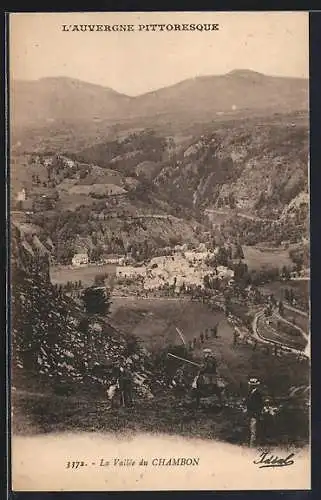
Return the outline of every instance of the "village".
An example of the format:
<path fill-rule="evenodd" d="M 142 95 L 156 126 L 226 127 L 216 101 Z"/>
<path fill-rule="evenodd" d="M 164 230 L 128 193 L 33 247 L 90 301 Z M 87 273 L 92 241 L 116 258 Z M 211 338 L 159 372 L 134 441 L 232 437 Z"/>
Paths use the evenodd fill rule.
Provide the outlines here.
<path fill-rule="evenodd" d="M 206 249 L 205 245 L 200 245 L 196 250 L 187 250 L 187 245 L 177 246 L 173 249 L 166 249 L 170 254 L 151 258 L 148 262 L 135 263 L 129 256 L 109 256 L 97 263 L 90 263 L 87 252 L 75 254 L 72 260 L 72 265 L 67 267 L 69 270 L 73 269 L 76 275 L 79 269 L 91 268 L 93 271 L 97 271 L 97 275 L 104 273 L 114 276 L 116 282 L 120 284 L 125 282 L 128 286 L 131 280 L 134 282 L 140 282 L 145 290 L 151 290 L 158 289 L 166 283 L 170 286 L 175 285 L 175 291 L 178 293 L 182 286 L 187 286 L 191 285 L 204 288 L 204 277 L 209 273 L 210 268 L 207 262 L 216 255 L 219 249 L 212 252 Z M 220 265 L 216 267 L 216 275 L 219 280 L 233 280 L 234 271 L 225 266 Z"/>

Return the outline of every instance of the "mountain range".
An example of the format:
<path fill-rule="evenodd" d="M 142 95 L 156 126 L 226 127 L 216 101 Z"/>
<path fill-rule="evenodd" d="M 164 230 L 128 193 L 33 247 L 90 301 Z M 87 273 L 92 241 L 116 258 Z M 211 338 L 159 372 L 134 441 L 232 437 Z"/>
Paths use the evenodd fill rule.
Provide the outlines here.
<path fill-rule="evenodd" d="M 244 116 L 250 113 L 285 112 L 308 109 L 308 79 L 269 76 L 249 70 L 235 70 L 223 75 L 201 76 L 185 80 L 176 84 L 134 97 L 120 93 L 110 88 L 66 77 L 48 77 L 33 81 L 12 81 L 10 92 L 11 113 L 13 125 L 21 127 L 53 125 L 55 123 L 75 124 L 107 121 L 112 123 L 133 121 L 138 122 L 143 119 L 157 120 L 161 119 L 191 121 L 189 120 L 204 121 L 231 115 Z"/>
<path fill-rule="evenodd" d="M 77 217 L 79 207 L 88 207 L 89 214 L 101 215 L 100 204 L 106 208 L 107 193 L 111 187 L 109 181 L 97 174 L 97 169 L 120 176 L 126 180 L 122 186 L 127 192 L 116 211 L 124 218 L 124 212 L 141 209 L 155 214 L 166 213 L 185 219 L 187 240 L 193 236 L 187 214 L 197 218 L 205 210 L 228 209 L 245 211 L 268 220 L 286 213 L 288 203 L 307 194 L 308 178 L 308 80 L 295 78 L 274 77 L 247 70 L 236 70 L 221 76 L 202 76 L 135 97 L 124 95 L 112 89 L 64 77 L 44 78 L 37 81 L 13 81 L 11 91 L 11 107 L 13 128 L 11 136 L 16 163 L 12 168 L 12 178 L 18 187 L 22 185 L 43 201 L 38 190 L 40 185 L 45 191 L 57 189 L 59 198 L 56 212 L 74 211 Z M 42 155 L 58 153 L 76 161 L 74 172 L 67 168 L 49 172 L 45 165 L 33 164 L 33 155 Z M 162 219 L 145 222 L 144 236 L 152 237 L 149 222 L 158 232 L 156 236 L 167 244 L 174 228 Z M 307 231 L 300 226 L 306 211 L 299 207 L 295 212 L 288 239 L 295 241 Z M 247 240 L 252 241 L 265 237 L 260 228 L 244 227 Z M 80 230 L 90 237 L 90 231 L 87 222 Z M 278 240 L 280 235 L 274 231 L 269 240 Z M 147 193 L 151 193 L 144 206 L 139 206 Z M 129 236 L 137 237 L 137 227 Z M 72 231 L 71 238 L 75 242 L 75 235 Z M 186 230 L 175 228 L 182 234 Z"/>

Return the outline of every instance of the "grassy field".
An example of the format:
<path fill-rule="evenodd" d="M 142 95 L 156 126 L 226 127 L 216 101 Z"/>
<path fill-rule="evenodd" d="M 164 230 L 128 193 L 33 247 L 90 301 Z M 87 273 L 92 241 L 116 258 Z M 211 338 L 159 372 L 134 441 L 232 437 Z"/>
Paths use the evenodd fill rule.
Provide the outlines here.
<path fill-rule="evenodd" d="M 195 302 L 163 299 L 148 300 L 135 298 L 127 299 L 118 299 L 114 298 L 110 317 L 112 321 L 118 324 L 123 331 L 127 331 L 138 336 L 150 350 L 164 347 L 169 344 L 182 345 L 182 341 L 175 329 L 176 326 L 182 331 L 187 341 L 199 336 L 204 330 L 218 324 L 218 339 L 210 338 L 201 346 L 211 348 L 215 354 L 219 363 L 220 372 L 233 392 L 237 392 L 246 385 L 248 377 L 253 376 L 259 377 L 267 386 L 269 392 L 276 396 L 285 395 L 291 385 L 300 385 L 308 383 L 308 371 L 307 367 L 298 366 L 295 358 L 279 358 L 266 354 L 264 350 L 253 351 L 251 347 L 247 345 L 233 346 L 233 331 L 222 312 L 218 311 L 212 311 L 207 305 Z M 197 358 L 201 355 L 200 349 L 195 349 L 192 354 Z"/>
<path fill-rule="evenodd" d="M 292 262 L 288 254 L 288 250 L 281 249 L 269 250 L 262 250 L 255 247 L 249 246 L 243 246 L 245 261 L 247 263 L 249 270 L 254 270 L 274 268 L 281 268 L 284 266 L 290 266 Z"/>
<path fill-rule="evenodd" d="M 309 333 L 309 316 L 305 316 L 293 310 L 289 309 L 285 307 L 284 310 L 284 318 L 288 321 L 296 325 L 307 333 Z"/>
<path fill-rule="evenodd" d="M 121 408 L 111 409 L 106 401 L 106 396 L 94 394 L 90 390 L 85 394 L 69 398 L 50 394 L 41 395 L 15 394 L 13 402 L 15 410 L 12 424 L 14 435 L 42 435 L 50 433 L 67 432 L 90 432 L 92 436 L 96 433 L 110 432 L 119 437 L 134 433 L 146 432 L 154 434 L 159 433 L 176 436 L 194 437 L 209 440 L 218 440 L 241 445 L 248 444 L 248 424 L 246 414 L 236 407 L 226 407 L 221 410 L 217 407 L 196 409 L 187 401 L 179 401 L 171 394 L 165 397 L 147 401 L 136 399 L 133 408 Z M 273 446 L 306 446 L 309 440 L 309 418 L 307 410 L 299 411 L 295 408 L 289 406 L 283 408 L 278 420 L 265 427 L 264 434 L 259 435 L 258 444 Z"/>
<path fill-rule="evenodd" d="M 111 309 L 111 319 L 122 329 L 136 335 L 143 340 L 148 348 L 156 349 L 167 344 L 183 344 L 175 328 L 178 327 L 183 333 L 186 340 L 191 340 L 195 337 L 199 337 L 200 333 L 207 328 L 213 327 L 224 319 L 224 314 L 219 311 L 214 311 L 202 304 L 185 300 L 175 299 L 171 300 L 167 299 L 142 299 L 134 297 L 132 298 L 113 298 L 113 303 Z"/>
<path fill-rule="evenodd" d="M 116 266 L 112 264 L 106 264 L 101 266 L 93 265 L 72 268 L 71 266 L 51 266 L 50 271 L 50 279 L 53 284 L 65 284 L 69 281 L 73 281 L 73 282 L 81 280 L 82 284 L 85 286 L 91 286 L 94 282 L 96 276 L 101 275 L 108 274 L 112 276 L 115 275 L 116 270 Z"/>
<path fill-rule="evenodd" d="M 268 293 L 273 293 L 278 300 L 284 299 L 284 288 L 292 288 L 295 294 L 296 291 L 303 295 L 307 297 L 309 296 L 309 292 L 310 282 L 309 280 L 289 280 L 287 281 L 275 281 L 261 286 L 262 291 Z"/>

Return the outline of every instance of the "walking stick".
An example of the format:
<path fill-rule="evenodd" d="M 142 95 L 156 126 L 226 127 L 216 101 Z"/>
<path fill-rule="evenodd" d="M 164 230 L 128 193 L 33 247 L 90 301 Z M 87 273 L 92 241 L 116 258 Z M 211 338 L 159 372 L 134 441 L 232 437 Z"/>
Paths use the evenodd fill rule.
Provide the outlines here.
<path fill-rule="evenodd" d="M 177 359 L 181 361 L 186 362 L 195 366 L 200 367 L 201 365 L 192 361 L 186 359 L 175 355 L 171 353 L 168 353 L 167 356 Z"/>

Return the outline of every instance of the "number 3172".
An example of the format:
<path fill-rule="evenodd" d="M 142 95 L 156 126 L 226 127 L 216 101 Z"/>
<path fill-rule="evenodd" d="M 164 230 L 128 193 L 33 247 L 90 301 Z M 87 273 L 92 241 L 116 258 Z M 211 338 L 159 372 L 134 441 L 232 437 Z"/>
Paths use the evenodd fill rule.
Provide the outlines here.
<path fill-rule="evenodd" d="M 77 469 L 77 468 L 86 466 L 86 463 L 83 461 L 68 461 L 66 464 L 66 468 L 69 469 L 69 468 L 73 469 Z"/>

